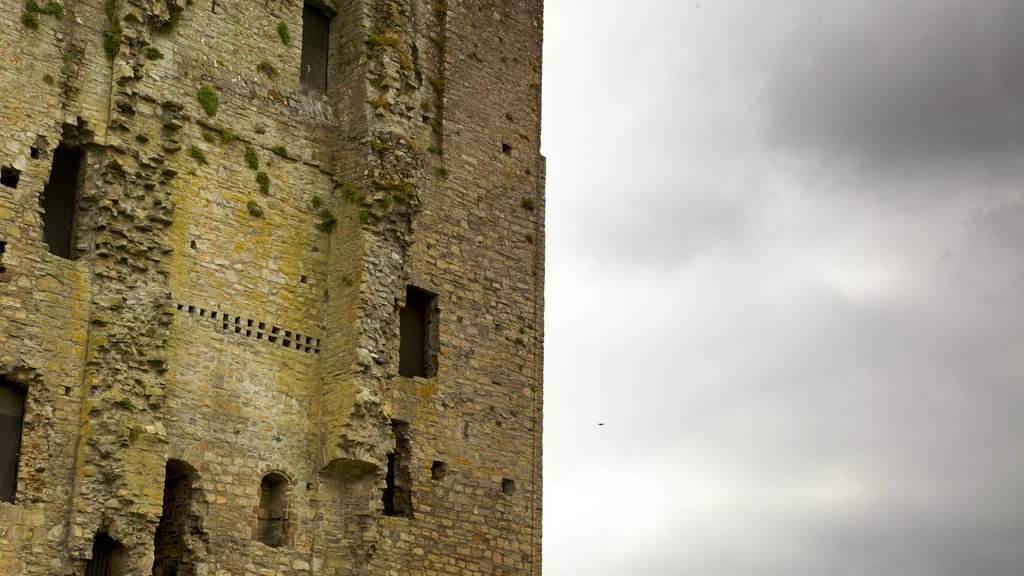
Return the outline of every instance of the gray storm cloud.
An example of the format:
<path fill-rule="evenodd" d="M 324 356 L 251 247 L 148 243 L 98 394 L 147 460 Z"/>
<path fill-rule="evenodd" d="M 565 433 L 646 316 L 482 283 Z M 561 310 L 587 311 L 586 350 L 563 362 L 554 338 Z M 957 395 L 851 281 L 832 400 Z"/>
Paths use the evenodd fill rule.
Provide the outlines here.
<path fill-rule="evenodd" d="M 639 2 L 628 10 L 610 1 L 547 0 L 544 145 L 548 163 L 549 250 L 545 475 L 545 571 L 549 576 L 643 574 L 920 576 L 1009 575 L 1024 572 L 1024 463 L 1017 457 L 1024 435 L 1024 72 L 1024 2 L 993 0 Z"/>
<path fill-rule="evenodd" d="M 964 156 L 981 159 L 1008 147 L 1019 150 L 1024 146 L 1024 36 L 1018 33 L 1024 23 L 1024 4 L 1012 1 L 903 0 L 895 2 L 817 2 L 800 5 L 802 16 L 788 33 L 769 87 L 771 133 L 779 144 L 795 146 L 811 154 L 851 155 L 866 162 L 868 170 L 876 164 L 956 160 Z"/>

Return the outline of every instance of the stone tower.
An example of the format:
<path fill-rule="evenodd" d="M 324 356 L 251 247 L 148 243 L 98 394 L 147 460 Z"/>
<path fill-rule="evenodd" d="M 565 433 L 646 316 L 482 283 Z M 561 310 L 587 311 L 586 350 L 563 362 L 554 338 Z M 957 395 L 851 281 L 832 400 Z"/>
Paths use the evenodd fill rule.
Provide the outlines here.
<path fill-rule="evenodd" d="M 541 476 L 545 161 L 539 152 L 542 0 L 13 0 L 0 2 L 0 463 L 0 574 L 118 576 L 541 574 Z"/>

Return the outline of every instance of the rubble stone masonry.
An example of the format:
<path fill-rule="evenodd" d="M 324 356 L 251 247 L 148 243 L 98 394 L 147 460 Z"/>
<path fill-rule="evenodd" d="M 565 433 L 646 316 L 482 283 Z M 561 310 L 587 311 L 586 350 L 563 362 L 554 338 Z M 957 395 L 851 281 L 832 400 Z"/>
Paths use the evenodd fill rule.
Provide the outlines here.
<path fill-rule="evenodd" d="M 6 473 L 14 491 L 0 503 L 0 575 L 185 576 L 541 574 L 541 478 L 545 160 L 539 151 L 543 0 L 3 0 L 0 9 L 0 393 L 0 488 Z"/>

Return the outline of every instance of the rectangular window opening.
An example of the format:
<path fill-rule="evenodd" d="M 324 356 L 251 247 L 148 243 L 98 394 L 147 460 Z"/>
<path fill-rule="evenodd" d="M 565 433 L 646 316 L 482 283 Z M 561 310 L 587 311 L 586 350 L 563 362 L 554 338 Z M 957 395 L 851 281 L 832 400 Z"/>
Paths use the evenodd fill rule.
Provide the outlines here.
<path fill-rule="evenodd" d="M 81 172 L 83 155 L 82 150 L 62 143 L 55 150 L 49 179 L 44 188 L 40 203 L 42 209 L 43 239 L 47 245 L 50 253 L 68 259 L 72 258 L 72 245 L 76 205 L 82 178 Z"/>
<path fill-rule="evenodd" d="M 25 402 L 25 392 L 23 388 L 4 379 L 0 379 L 0 501 L 13 503 L 16 491 L 19 460 Z"/>
<path fill-rule="evenodd" d="M 433 378 L 437 371 L 437 356 L 439 347 L 438 328 L 438 308 L 436 295 L 413 286 L 408 286 L 405 305 L 400 312 L 400 331 L 399 372 L 400 376 Z"/>
<path fill-rule="evenodd" d="M 301 82 L 311 88 L 326 92 L 327 86 L 327 71 L 330 29 L 330 21 L 323 11 L 316 7 L 306 3 L 303 10 L 303 25 L 301 63 Z"/>

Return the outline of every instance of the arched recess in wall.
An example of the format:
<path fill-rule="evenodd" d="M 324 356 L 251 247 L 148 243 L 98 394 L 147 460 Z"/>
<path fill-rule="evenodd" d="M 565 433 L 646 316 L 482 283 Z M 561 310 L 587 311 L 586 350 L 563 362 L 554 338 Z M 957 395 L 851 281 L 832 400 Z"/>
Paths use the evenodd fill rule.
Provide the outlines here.
<path fill-rule="evenodd" d="M 162 514 L 154 538 L 154 558 L 152 576 L 192 575 L 197 574 L 196 565 L 205 551 L 206 535 L 203 529 L 201 512 L 197 509 L 197 502 L 201 500 L 196 484 L 199 478 L 197 470 L 184 460 L 172 459 L 166 463 Z"/>
<path fill-rule="evenodd" d="M 290 483 L 289 478 L 279 471 L 272 471 L 263 476 L 260 484 L 255 539 L 270 547 L 281 547 L 288 543 L 290 527 L 289 523 L 290 501 L 288 488 Z"/>

